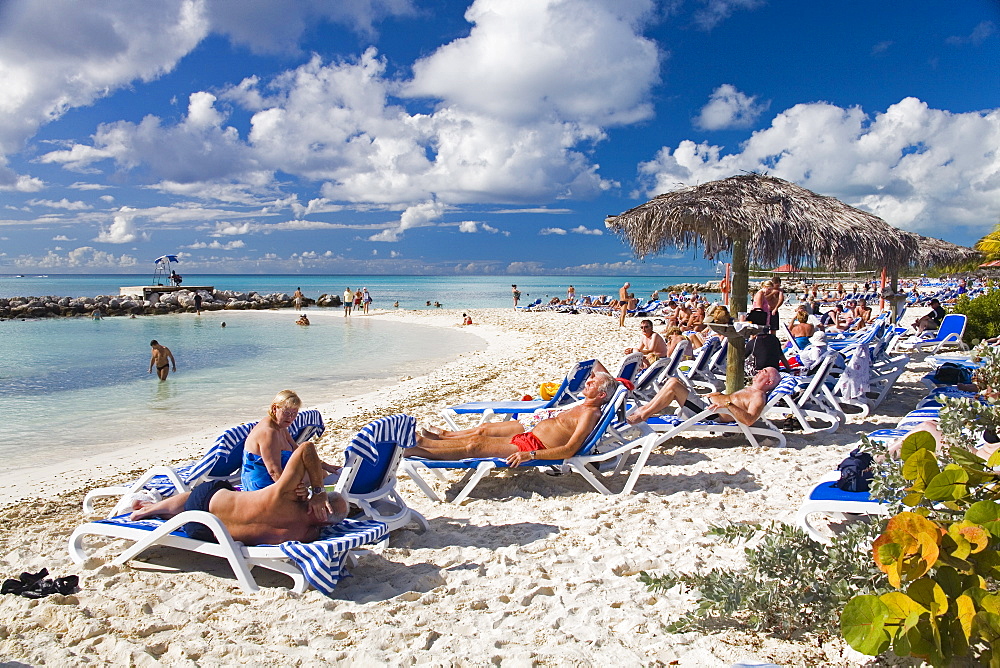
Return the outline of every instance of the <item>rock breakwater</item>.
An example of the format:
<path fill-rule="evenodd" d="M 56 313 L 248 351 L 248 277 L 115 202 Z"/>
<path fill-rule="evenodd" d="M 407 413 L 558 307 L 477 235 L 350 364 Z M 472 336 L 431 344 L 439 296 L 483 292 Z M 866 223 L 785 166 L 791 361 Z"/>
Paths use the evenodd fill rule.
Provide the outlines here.
<path fill-rule="evenodd" d="M 103 316 L 153 315 L 182 312 L 195 312 L 195 294 L 201 296 L 201 311 L 231 310 L 262 310 L 293 307 L 293 299 L 291 295 L 283 293 L 260 294 L 256 292 L 241 292 L 228 290 L 196 291 L 181 290 L 176 292 L 151 295 L 152 299 L 124 296 L 68 297 L 40 296 L 0 298 L 0 319 L 15 319 L 61 317 L 93 317 L 96 310 Z M 304 305 L 339 307 L 342 303 L 339 296 L 323 294 L 317 300 L 305 299 Z"/>

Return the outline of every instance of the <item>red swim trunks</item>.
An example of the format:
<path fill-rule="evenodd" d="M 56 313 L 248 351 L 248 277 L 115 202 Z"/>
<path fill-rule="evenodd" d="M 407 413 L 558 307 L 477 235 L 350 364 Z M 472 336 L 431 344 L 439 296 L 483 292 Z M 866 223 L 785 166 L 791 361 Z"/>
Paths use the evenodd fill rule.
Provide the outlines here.
<path fill-rule="evenodd" d="M 532 433 L 529 432 L 517 434 L 511 438 L 511 444 L 516 445 L 519 451 L 524 452 L 530 452 L 538 450 L 545 449 L 544 444 Z"/>

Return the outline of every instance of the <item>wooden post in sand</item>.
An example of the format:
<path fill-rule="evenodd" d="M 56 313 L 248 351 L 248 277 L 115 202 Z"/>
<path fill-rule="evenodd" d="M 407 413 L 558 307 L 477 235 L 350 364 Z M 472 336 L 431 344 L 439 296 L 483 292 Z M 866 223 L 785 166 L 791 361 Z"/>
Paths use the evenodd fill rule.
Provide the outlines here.
<path fill-rule="evenodd" d="M 747 312 L 749 262 L 747 248 L 747 241 L 741 237 L 733 240 L 731 289 L 729 304 L 730 315 L 735 322 L 740 312 Z M 745 339 L 741 337 L 734 337 L 729 340 L 726 373 L 726 393 L 730 394 L 743 388 L 746 380 L 744 365 L 745 357 Z"/>

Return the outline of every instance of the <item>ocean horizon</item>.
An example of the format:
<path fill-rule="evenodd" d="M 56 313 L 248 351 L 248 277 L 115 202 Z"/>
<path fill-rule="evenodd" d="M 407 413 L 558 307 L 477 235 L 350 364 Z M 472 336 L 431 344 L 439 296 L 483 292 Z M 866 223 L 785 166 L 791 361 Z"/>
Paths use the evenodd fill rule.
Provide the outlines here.
<path fill-rule="evenodd" d="M 625 281 L 631 282 L 631 289 L 640 299 L 647 298 L 655 291 L 680 283 L 702 283 L 721 278 L 713 274 L 661 276 L 460 276 L 368 275 L 242 274 L 183 274 L 183 286 L 211 286 L 215 289 L 268 294 L 277 292 L 291 294 L 299 287 L 308 298 L 315 299 L 322 294 L 342 294 L 345 288 L 369 288 L 375 308 L 390 308 L 398 300 L 399 308 L 416 309 L 434 308 L 435 301 L 445 308 L 469 309 L 512 306 L 511 285 L 517 284 L 522 294 L 521 305 L 539 298 L 547 300 L 554 296 L 565 297 L 568 286 L 573 284 L 577 295 L 615 295 Z M 0 274 L 0 298 L 39 296 L 92 297 L 100 295 L 118 295 L 120 286 L 152 285 L 152 272 L 137 274 Z"/>

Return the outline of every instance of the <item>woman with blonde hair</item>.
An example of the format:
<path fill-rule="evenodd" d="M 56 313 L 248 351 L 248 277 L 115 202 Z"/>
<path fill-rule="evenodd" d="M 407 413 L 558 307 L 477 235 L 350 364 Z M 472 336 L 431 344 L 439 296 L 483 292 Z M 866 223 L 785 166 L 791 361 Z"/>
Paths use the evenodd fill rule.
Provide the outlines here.
<path fill-rule="evenodd" d="M 292 439 L 289 428 L 296 418 L 302 403 L 298 395 L 293 390 L 282 390 L 273 399 L 266 418 L 257 423 L 247 436 L 244 447 L 243 464 L 241 472 L 241 486 L 244 491 L 252 491 L 265 488 L 277 481 L 293 453 L 300 446 Z M 339 467 L 320 462 L 325 472 L 329 474 L 339 473 Z M 300 497 L 305 499 L 308 495 L 304 482 L 298 491 Z"/>

